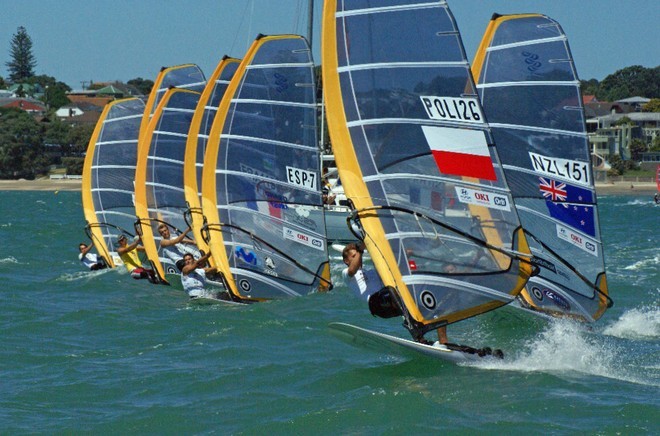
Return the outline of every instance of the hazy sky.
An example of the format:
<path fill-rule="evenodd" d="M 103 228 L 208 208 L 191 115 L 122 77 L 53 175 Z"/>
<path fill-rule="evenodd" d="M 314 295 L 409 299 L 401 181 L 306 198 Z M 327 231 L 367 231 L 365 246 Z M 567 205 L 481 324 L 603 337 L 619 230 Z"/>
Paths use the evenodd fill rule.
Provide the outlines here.
<path fill-rule="evenodd" d="M 36 74 L 46 74 L 66 83 L 74 89 L 80 89 L 82 81 L 125 81 L 138 77 L 153 80 L 160 67 L 185 63 L 197 63 L 208 76 L 224 54 L 240 58 L 257 34 L 306 33 L 307 0 L 0 0 L 0 76 L 7 77 L 6 63 L 10 60 L 9 50 L 11 38 L 19 26 L 25 26 L 33 41 L 33 52 L 37 61 Z M 468 56 L 472 58 L 492 13 L 511 13 L 534 12 L 546 14 L 559 22 L 568 36 L 581 79 L 601 79 L 617 70 L 631 65 L 660 66 L 660 0 L 447 0 L 459 25 Z M 315 0 L 315 34 L 313 42 L 315 59 L 319 59 L 319 24 L 323 0 Z"/>

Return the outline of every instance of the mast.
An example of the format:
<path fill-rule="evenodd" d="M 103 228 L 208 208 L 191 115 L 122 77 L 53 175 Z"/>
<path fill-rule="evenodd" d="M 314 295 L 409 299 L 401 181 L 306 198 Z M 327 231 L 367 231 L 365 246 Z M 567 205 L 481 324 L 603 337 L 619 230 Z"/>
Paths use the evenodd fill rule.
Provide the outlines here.
<path fill-rule="evenodd" d="M 307 38 L 310 48 L 313 46 L 313 25 L 314 7 L 313 2 L 314 4 L 314 0 L 308 0 L 308 9 L 307 32 Z"/>

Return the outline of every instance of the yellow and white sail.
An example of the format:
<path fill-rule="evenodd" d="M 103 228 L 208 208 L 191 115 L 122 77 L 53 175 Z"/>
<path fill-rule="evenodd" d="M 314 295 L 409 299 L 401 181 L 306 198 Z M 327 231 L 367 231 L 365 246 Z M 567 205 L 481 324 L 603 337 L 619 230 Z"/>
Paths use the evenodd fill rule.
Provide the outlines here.
<path fill-rule="evenodd" d="M 302 295 L 330 288 L 327 243 L 320 185 L 320 153 L 317 140 L 316 86 L 310 49 L 303 37 L 294 35 L 258 36 L 245 56 L 227 89 L 214 120 L 206 150 L 202 181 L 202 210 L 208 222 L 206 227 L 209 247 L 217 266 L 224 276 L 227 289 L 234 298 L 240 300 L 261 300 Z"/>
<path fill-rule="evenodd" d="M 408 329 L 417 338 L 432 329 L 494 309 L 512 301 L 525 285 L 531 273 L 530 254 L 504 176 L 494 143 L 475 90 L 459 33 L 452 15 L 444 1 L 400 1 L 383 4 L 329 0 L 324 5 L 322 47 L 322 65 L 326 113 L 335 158 L 345 192 L 353 206 L 356 220 L 375 266 L 385 285 L 393 287 L 400 301 Z"/>

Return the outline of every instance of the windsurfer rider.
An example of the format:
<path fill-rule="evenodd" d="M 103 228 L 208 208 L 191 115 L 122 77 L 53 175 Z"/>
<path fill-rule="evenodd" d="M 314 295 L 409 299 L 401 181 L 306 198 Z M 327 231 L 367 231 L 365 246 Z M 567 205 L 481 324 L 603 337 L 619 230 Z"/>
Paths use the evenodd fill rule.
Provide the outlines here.
<path fill-rule="evenodd" d="M 184 245 L 189 245 L 196 248 L 196 244 L 193 240 L 186 237 L 187 234 L 191 231 L 190 227 L 176 237 L 172 237 L 168 226 L 165 222 L 160 222 L 157 227 L 158 231 L 162 238 L 160 244 L 164 255 L 169 258 L 175 263 L 183 258 L 183 257 L 188 251 Z"/>
<path fill-rule="evenodd" d="M 108 268 L 104 260 L 101 256 L 90 252 L 94 245 L 93 241 L 89 246 L 82 242 L 79 245 L 80 254 L 79 255 L 79 260 L 88 268 L 92 271 Z"/>
<path fill-rule="evenodd" d="M 401 315 L 401 311 L 393 301 L 390 288 L 385 287 L 377 272 L 372 269 L 364 269 L 362 263 L 362 258 L 364 250 L 362 243 L 350 243 L 342 251 L 343 262 L 348 266 L 342 271 L 342 275 L 347 281 L 350 289 L 356 296 L 368 302 L 370 311 L 373 315 L 385 318 Z M 442 344 L 448 343 L 445 325 L 437 329 L 438 341 Z M 425 343 L 431 343 L 422 337 L 419 341 Z"/>
<path fill-rule="evenodd" d="M 207 281 L 206 274 L 216 274 L 218 270 L 214 267 L 203 267 L 212 254 L 209 252 L 196 260 L 191 253 L 184 254 L 183 258 L 177 262 L 177 266 L 181 272 L 181 279 L 183 287 L 186 292 L 191 299 L 207 296 L 206 285 Z M 220 299 L 225 293 L 220 293 L 213 296 Z"/>
<path fill-rule="evenodd" d="M 120 234 L 116 240 L 118 245 L 117 252 L 130 274 L 135 279 L 148 279 L 152 284 L 156 282 L 155 274 L 153 270 L 144 268 L 138 256 L 138 251 L 144 251 L 144 247 L 139 244 L 141 240 L 139 237 L 136 237 L 133 242 L 129 245 L 125 234 Z"/>

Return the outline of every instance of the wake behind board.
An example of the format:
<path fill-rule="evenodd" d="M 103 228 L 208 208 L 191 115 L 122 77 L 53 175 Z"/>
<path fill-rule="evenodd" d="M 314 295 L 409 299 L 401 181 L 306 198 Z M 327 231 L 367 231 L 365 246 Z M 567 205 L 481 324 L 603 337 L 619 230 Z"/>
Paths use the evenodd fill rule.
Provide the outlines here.
<path fill-rule="evenodd" d="M 205 294 L 200 296 L 190 298 L 189 301 L 190 304 L 201 306 L 221 304 L 225 305 L 238 306 L 244 306 L 250 304 L 238 301 L 234 301 L 228 298 L 221 296 L 220 293 L 209 292 Z"/>
<path fill-rule="evenodd" d="M 453 350 L 437 342 L 432 345 L 428 345 L 370 330 L 344 323 L 329 323 L 330 333 L 345 342 L 351 345 L 359 346 L 381 352 L 391 352 L 399 355 L 404 354 L 421 354 L 455 363 L 481 360 L 483 358 L 493 358 L 492 355 L 482 357 L 475 352 L 465 352 L 458 350 Z"/>

